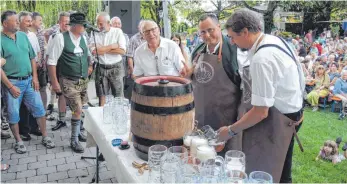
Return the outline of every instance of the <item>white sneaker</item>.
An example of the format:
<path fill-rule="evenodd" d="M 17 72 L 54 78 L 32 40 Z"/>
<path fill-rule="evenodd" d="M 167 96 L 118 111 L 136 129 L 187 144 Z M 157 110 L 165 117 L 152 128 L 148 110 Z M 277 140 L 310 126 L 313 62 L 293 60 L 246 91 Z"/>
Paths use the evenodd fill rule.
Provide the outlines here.
<path fill-rule="evenodd" d="M 315 106 L 317 107 L 313 107 L 312 110 L 312 112 L 314 112 L 318 111 L 319 107 Z"/>

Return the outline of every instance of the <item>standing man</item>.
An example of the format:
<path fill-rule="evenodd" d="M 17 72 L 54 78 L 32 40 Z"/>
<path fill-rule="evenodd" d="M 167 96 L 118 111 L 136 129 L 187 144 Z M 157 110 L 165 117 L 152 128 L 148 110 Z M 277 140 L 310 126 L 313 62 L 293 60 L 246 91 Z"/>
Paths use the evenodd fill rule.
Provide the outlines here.
<path fill-rule="evenodd" d="M 49 56 L 49 55 L 53 54 L 51 50 L 54 37 L 58 34 L 61 33 L 67 32 L 70 28 L 69 24 L 70 20 L 70 14 L 66 12 L 61 12 L 60 14 L 59 12 L 58 24 L 59 26 L 57 31 L 51 32 L 53 33 L 47 37 L 49 37 L 47 47 L 46 57 L 46 61 L 48 60 Z M 58 109 L 59 113 L 58 118 L 56 125 L 52 128 L 52 132 L 58 130 L 62 127 L 66 126 L 65 118 L 66 116 L 66 102 L 65 97 L 61 94 L 63 93 L 57 93 L 58 99 Z M 54 101 L 56 97 L 56 93 L 52 88 L 51 90 L 51 96 L 50 103 L 47 108 L 47 111 L 50 111 L 50 113 L 53 111 Z M 59 75 L 57 75 L 57 79 L 59 82 Z M 58 72 L 59 70 L 57 67 L 56 71 Z"/>
<path fill-rule="evenodd" d="M 33 134 L 37 136 L 41 136 L 42 134 L 40 131 L 35 119 L 29 112 L 26 106 L 22 102 L 20 109 L 20 117 L 22 117 L 19 122 L 19 130 L 21 137 L 23 141 L 28 141 L 32 138 L 31 137 L 29 133 Z M 36 66 L 40 67 L 39 62 L 41 59 L 41 55 L 40 46 L 38 40 L 38 39 L 35 33 L 29 30 L 32 26 L 32 13 L 24 11 L 23 11 L 18 14 L 18 15 L 20 30 L 26 34 L 36 55 Z"/>
<path fill-rule="evenodd" d="M 52 41 L 52 48 L 47 61 L 52 87 L 57 94 L 62 93 L 67 101 L 72 112 L 71 127 L 71 140 L 70 144 L 73 151 L 80 153 L 84 152 L 84 147 L 79 143 L 82 108 L 83 105 L 88 102 L 87 85 L 88 87 L 88 76 L 93 70 L 86 39 L 83 35 L 85 30 L 84 25 L 88 23 L 85 19 L 85 15 L 81 13 L 74 13 L 70 15 L 70 23 L 71 27 L 69 31 L 57 34 Z M 58 65 L 59 69 L 58 72 L 59 78 L 59 82 L 57 79 L 57 73 L 56 69 Z"/>
<path fill-rule="evenodd" d="M 3 29 L 1 36 L 1 57 L 6 59 L 7 63 L 3 68 L 3 72 L 1 72 L 1 79 L 3 86 L 7 106 L 8 116 L 8 120 L 12 132 L 16 140 L 15 146 L 14 147 L 17 153 L 22 154 L 26 152 L 26 148 L 19 134 L 19 130 L 18 123 L 20 119 L 19 113 L 20 105 L 23 101 L 29 110 L 36 119 L 42 133 L 42 144 L 49 149 L 56 146 L 48 135 L 47 137 L 45 112 L 39 92 L 39 83 L 38 81 L 35 57 L 35 53 L 25 33 L 18 31 L 18 17 L 14 11 L 4 11 L 1 16 L 1 21 Z"/>
<path fill-rule="evenodd" d="M 164 38 L 160 37 L 160 31 L 158 26 L 155 22 L 150 20 L 145 20 L 141 25 L 141 31 L 146 41 L 146 42 L 138 47 L 135 52 L 135 57 L 134 59 L 135 63 L 134 74 L 133 72 L 134 77 L 147 76 L 159 75 L 180 76 L 186 76 L 185 60 L 178 45 L 171 40 Z"/>
<path fill-rule="evenodd" d="M 125 53 L 126 47 L 126 43 L 124 35 L 121 29 L 117 28 L 111 27 L 110 22 L 110 15 L 104 12 L 100 12 L 96 17 L 97 25 L 100 31 L 99 33 L 95 33 L 95 39 L 96 43 L 94 42 L 93 33 L 90 40 L 93 49 L 92 54 L 97 57 L 97 53 L 99 58 L 100 63 L 97 64 L 96 69 L 96 77 L 95 86 L 97 95 L 99 99 L 99 106 L 103 106 L 105 103 L 105 97 L 111 89 L 113 97 L 123 97 L 123 78 L 124 74 L 123 69 L 122 57 Z"/>
<path fill-rule="evenodd" d="M 227 21 L 226 26 L 229 35 L 234 43 L 241 48 L 250 49 L 248 58 L 250 59 L 250 78 L 241 78 L 244 85 L 242 99 L 241 97 L 240 111 L 246 111 L 241 119 L 229 126 L 222 127 L 219 131 L 219 140 L 225 140 L 232 139 L 238 133 L 243 131 L 242 151 L 244 152 L 247 158 L 246 167 L 246 172 L 257 171 L 265 171 L 272 175 L 275 183 L 284 183 L 291 182 L 291 169 L 293 146 L 293 134 L 295 131 L 295 125 L 302 120 L 303 96 L 305 85 L 302 68 L 296 58 L 293 51 L 283 39 L 274 36 L 261 33 L 261 21 L 256 13 L 246 9 L 242 9 L 235 12 Z"/>
<path fill-rule="evenodd" d="M 238 59 L 240 63 L 244 63 L 245 57 L 239 57 L 236 45 L 231 45 L 229 38 L 223 36 L 221 30 L 218 18 L 213 14 L 206 14 L 201 16 L 199 22 L 199 34 L 203 40 L 203 43 L 197 45 L 192 54 L 192 61 L 193 67 L 190 72 L 194 90 L 195 112 L 195 118 L 198 122 L 198 128 L 208 124 L 215 130 L 227 125 L 237 120 L 238 113 L 237 112 L 241 92 L 240 91 L 240 83 L 241 79 L 238 70 Z M 241 148 L 241 133 L 239 139 L 235 139 L 228 142 L 224 151 L 229 149 L 240 150 Z"/>

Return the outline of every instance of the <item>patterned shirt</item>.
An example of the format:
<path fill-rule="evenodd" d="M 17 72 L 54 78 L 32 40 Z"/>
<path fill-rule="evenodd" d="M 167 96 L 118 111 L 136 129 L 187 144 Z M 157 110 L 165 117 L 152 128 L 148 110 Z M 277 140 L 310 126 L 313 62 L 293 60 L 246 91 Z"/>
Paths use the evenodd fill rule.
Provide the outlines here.
<path fill-rule="evenodd" d="M 137 33 L 130 38 L 128 46 L 126 50 L 126 56 L 128 57 L 132 57 L 133 59 L 135 52 L 135 51 L 141 44 L 145 42 L 145 41 L 142 37 L 140 33 L 139 32 Z"/>
<path fill-rule="evenodd" d="M 38 39 L 40 49 L 41 57 L 40 61 L 38 61 L 39 66 L 41 67 L 45 65 L 44 60 L 45 62 L 45 39 L 43 29 L 42 31 L 41 29 L 37 31 L 36 35 Z"/>

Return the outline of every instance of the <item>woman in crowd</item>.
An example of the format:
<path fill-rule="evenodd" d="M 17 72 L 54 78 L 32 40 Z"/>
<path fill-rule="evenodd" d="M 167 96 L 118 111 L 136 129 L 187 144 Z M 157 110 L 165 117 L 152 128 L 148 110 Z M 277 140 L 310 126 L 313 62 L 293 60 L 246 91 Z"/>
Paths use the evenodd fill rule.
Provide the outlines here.
<path fill-rule="evenodd" d="M 307 97 L 307 102 L 313 107 L 312 111 L 316 111 L 318 110 L 318 106 L 319 98 L 321 97 L 325 97 L 329 94 L 329 90 L 330 82 L 329 76 L 326 72 L 324 67 L 321 65 L 320 65 L 316 68 L 315 79 L 315 86 L 314 90 L 309 93 Z"/>
<path fill-rule="evenodd" d="M 342 100 L 342 108 L 343 108 L 339 117 L 339 120 L 343 120 L 346 115 L 347 111 L 347 70 L 343 70 L 341 73 L 341 78 L 340 78 L 336 81 L 335 86 L 333 92 L 333 94 Z"/>
<path fill-rule="evenodd" d="M 333 87 L 337 79 L 340 78 L 341 75 L 340 74 L 338 70 L 338 64 L 334 62 L 335 63 L 331 63 L 329 69 L 328 76 L 329 74 L 330 83 L 330 87 Z M 330 90 L 333 90 L 333 88 L 330 88 Z"/>
<path fill-rule="evenodd" d="M 186 47 L 183 43 L 182 45 L 182 41 L 180 35 L 176 34 L 175 33 L 172 37 L 171 35 L 171 40 L 178 44 L 180 48 L 181 51 L 186 63 L 187 63 L 188 67 L 191 67 L 191 63 L 189 63 L 190 61 L 188 54 L 189 54 L 189 49 L 187 48 Z"/>

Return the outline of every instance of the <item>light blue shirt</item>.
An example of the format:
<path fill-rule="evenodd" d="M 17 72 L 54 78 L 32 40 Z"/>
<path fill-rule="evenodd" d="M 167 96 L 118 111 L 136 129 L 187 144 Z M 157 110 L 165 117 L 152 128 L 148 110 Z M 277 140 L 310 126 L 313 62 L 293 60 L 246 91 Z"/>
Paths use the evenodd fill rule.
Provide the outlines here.
<path fill-rule="evenodd" d="M 345 81 L 340 78 L 336 81 L 336 82 L 334 86 L 334 88 L 333 92 L 335 95 L 340 94 L 342 93 L 347 94 L 347 83 L 346 79 Z"/>

